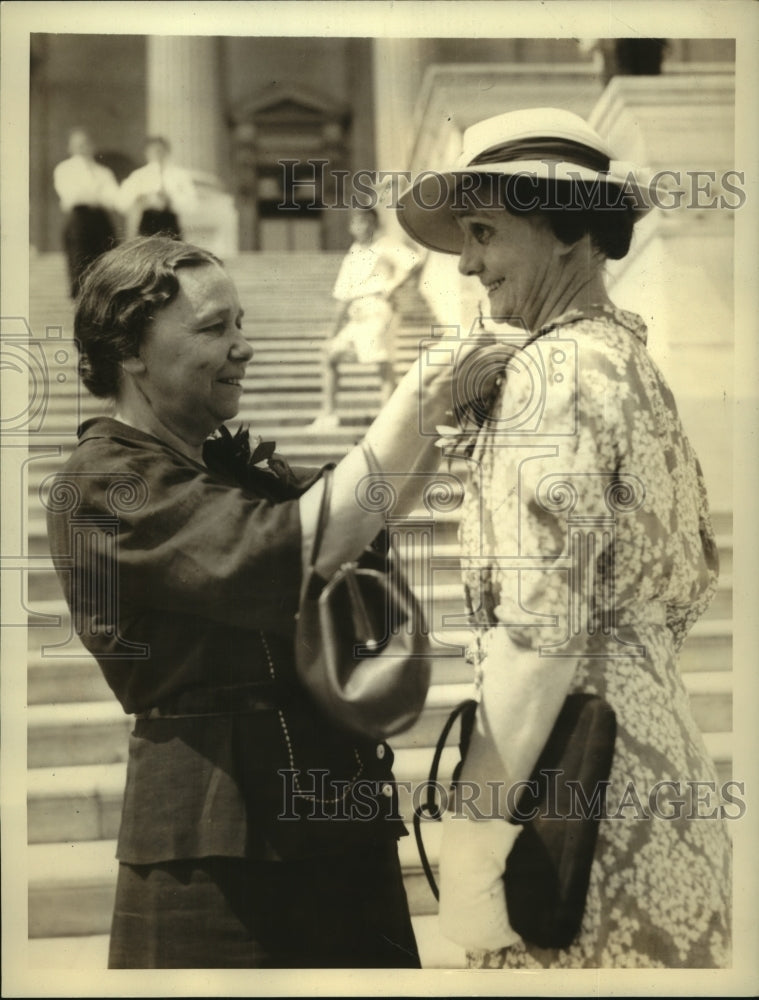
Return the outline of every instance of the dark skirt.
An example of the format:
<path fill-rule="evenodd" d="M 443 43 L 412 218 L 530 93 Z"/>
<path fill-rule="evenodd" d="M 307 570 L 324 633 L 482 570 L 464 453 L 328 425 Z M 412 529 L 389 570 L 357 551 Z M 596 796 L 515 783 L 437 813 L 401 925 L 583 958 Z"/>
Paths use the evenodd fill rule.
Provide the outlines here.
<path fill-rule="evenodd" d="M 89 265 L 100 255 L 113 247 L 116 241 L 116 234 L 109 215 L 103 208 L 80 205 L 73 208 L 68 217 L 64 231 L 64 242 L 67 258 L 71 297 L 75 299 L 78 294 L 82 275 Z"/>
<path fill-rule="evenodd" d="M 109 968 L 417 968 L 421 967 L 407 903 L 396 842 L 336 854 L 281 862 L 220 858 L 176 861 L 152 865 L 120 865 L 110 946 Z"/>
<path fill-rule="evenodd" d="M 145 236 L 158 235 L 170 236 L 182 240 L 182 235 L 178 217 L 172 210 L 145 209 L 142 213 L 138 229 L 139 235 Z"/>

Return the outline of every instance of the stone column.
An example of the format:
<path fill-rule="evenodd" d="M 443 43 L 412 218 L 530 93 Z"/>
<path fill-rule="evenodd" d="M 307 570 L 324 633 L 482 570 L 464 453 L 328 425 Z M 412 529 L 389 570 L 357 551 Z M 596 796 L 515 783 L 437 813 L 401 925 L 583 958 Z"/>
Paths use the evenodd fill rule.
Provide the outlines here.
<path fill-rule="evenodd" d="M 220 40 L 212 37 L 194 36 L 148 36 L 147 44 L 147 134 L 165 136 L 171 144 L 173 162 L 191 171 L 198 189 L 199 203 L 195 211 L 181 220 L 183 234 L 188 241 L 198 243 L 225 258 L 236 254 L 239 246 L 238 217 L 232 198 L 224 189 L 229 167 L 229 140 L 224 123 L 223 98 L 220 73 Z"/>
<path fill-rule="evenodd" d="M 375 135 L 375 171 L 380 172 L 403 171 L 409 169 L 409 157 L 412 143 L 414 106 L 418 95 L 421 60 L 421 40 L 410 38 L 376 38 L 373 42 L 372 68 L 373 72 Z M 379 203 L 381 222 L 385 232 L 403 243 L 405 237 L 396 219 L 395 212 L 386 210 L 391 204 L 399 181 L 380 180 Z"/>
<path fill-rule="evenodd" d="M 419 39 L 405 39 L 377 38 L 374 42 L 373 60 L 376 164 L 377 169 L 386 171 L 407 169 L 414 107 L 418 90 L 419 64 Z"/>
<path fill-rule="evenodd" d="M 173 161 L 192 170 L 219 175 L 223 119 L 218 58 L 218 42 L 217 38 L 197 36 L 148 36 L 147 44 L 147 134 L 165 136 L 171 143 Z"/>

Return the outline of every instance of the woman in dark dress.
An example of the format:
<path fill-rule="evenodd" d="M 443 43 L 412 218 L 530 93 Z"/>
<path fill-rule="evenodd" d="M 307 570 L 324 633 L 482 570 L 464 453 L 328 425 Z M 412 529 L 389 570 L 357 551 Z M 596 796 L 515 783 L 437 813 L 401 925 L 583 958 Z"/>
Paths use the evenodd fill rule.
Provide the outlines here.
<path fill-rule="evenodd" d="M 150 237 L 126 243 L 97 261 L 84 282 L 75 320 L 83 382 L 94 395 L 114 401 L 114 415 L 90 420 L 80 428 L 78 445 L 50 493 L 50 545 L 77 630 L 126 712 L 135 714 L 117 854 L 120 864 L 110 950 L 110 967 L 418 967 L 419 960 L 398 861 L 397 841 L 406 831 L 399 817 L 390 746 L 340 733 L 314 710 L 294 679 L 295 614 L 321 499 L 323 469 L 293 469 L 264 446 L 250 454 L 245 435 L 231 436 L 222 425 L 238 413 L 242 377 L 254 351 L 242 333 L 242 311 L 234 284 L 213 254 L 169 238 Z M 364 438 L 383 470 L 434 470 L 438 460 L 433 438 L 416 434 L 420 397 L 429 416 L 442 422 L 451 398 L 452 368 L 421 369 L 415 363 Z M 364 450 L 357 446 L 334 468 L 331 513 L 316 569 L 325 577 L 361 551 L 383 527 L 382 516 L 359 507 L 354 486 L 368 472 Z M 398 503 L 410 510 L 423 477 L 409 477 Z"/>

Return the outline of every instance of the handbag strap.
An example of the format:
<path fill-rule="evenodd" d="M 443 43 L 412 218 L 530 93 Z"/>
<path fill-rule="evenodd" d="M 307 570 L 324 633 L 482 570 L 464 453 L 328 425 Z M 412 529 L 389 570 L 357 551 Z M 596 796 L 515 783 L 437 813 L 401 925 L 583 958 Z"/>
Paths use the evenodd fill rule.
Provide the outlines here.
<path fill-rule="evenodd" d="M 387 519 L 385 526 L 371 544 L 374 549 L 383 553 L 389 560 L 398 558 L 398 554 L 392 542 L 392 536 L 387 532 Z M 381 477 L 385 474 L 373 449 L 365 437 L 360 444 L 370 475 L 376 477 Z"/>
<path fill-rule="evenodd" d="M 321 547 L 329 516 L 332 488 L 332 478 L 334 471 L 334 465 L 325 467 L 322 478 L 324 483 L 320 507 L 309 562 L 309 569 L 314 569 Z M 362 440 L 361 448 L 370 472 L 375 475 L 382 475 L 382 470 L 373 450 L 366 440 Z"/>
<path fill-rule="evenodd" d="M 312 547 L 309 564 L 309 569 L 313 569 L 317 561 L 328 519 L 331 498 L 332 486 L 333 467 L 329 466 L 324 469 L 323 477 L 323 488 L 321 502 Z"/>
<path fill-rule="evenodd" d="M 439 890 L 423 843 L 421 823 L 425 816 L 437 821 L 441 821 L 443 812 L 436 800 L 437 777 L 441 758 L 450 732 L 459 716 L 462 716 L 462 728 L 469 727 L 478 703 L 475 699 L 466 699 L 457 705 L 449 715 L 438 739 L 435 749 L 427 786 L 426 800 L 414 809 L 413 826 L 417 847 L 424 872 L 435 899 L 439 899 Z M 454 776 L 454 781 L 460 768 L 460 764 Z"/>

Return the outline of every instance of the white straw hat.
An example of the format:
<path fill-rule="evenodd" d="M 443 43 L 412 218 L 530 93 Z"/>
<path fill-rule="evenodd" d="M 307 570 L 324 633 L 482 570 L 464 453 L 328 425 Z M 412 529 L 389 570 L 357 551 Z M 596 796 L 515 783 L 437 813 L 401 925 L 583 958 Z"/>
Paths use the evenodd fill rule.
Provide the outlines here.
<path fill-rule="evenodd" d="M 651 185 L 642 179 L 649 171 L 615 159 L 606 142 L 582 118 L 565 110 L 550 108 L 533 108 L 503 114 L 478 122 L 464 131 L 462 153 L 453 167 L 445 171 L 424 171 L 398 200 L 397 215 L 400 224 L 414 240 L 433 250 L 458 254 L 462 250 L 463 236 L 451 210 L 458 192 L 464 191 L 462 177 L 476 175 L 516 175 L 554 181 L 587 182 L 605 196 L 604 204 L 618 204 L 622 194 L 629 197 L 636 221 L 653 207 Z M 503 200 L 489 207 L 504 207 Z"/>

